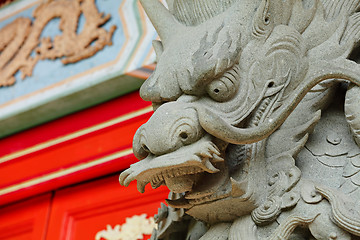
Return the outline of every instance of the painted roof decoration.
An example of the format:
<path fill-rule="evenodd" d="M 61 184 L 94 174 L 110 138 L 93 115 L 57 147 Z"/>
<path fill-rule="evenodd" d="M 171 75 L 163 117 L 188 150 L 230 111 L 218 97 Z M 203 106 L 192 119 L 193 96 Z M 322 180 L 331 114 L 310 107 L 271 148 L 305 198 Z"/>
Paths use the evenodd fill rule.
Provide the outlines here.
<path fill-rule="evenodd" d="M 1 137 L 87 107 L 137 89 L 152 71 L 153 67 L 145 67 L 154 62 L 154 53 L 150 44 L 158 36 L 147 18 L 140 4 L 135 0 L 109 0 L 105 1 L 85 0 L 70 1 L 66 0 L 53 0 L 44 2 L 39 0 L 21 0 L 10 4 L 0 9 L 0 135 Z"/>
<path fill-rule="evenodd" d="M 13 85 L 16 81 L 14 75 L 21 71 L 21 78 L 30 77 L 35 66 L 40 60 L 61 58 L 61 63 L 66 64 L 75 63 L 84 59 L 91 57 L 101 50 L 107 45 L 112 45 L 111 39 L 117 25 L 112 25 L 108 32 L 102 27 L 110 18 L 109 14 L 105 16 L 97 10 L 94 0 L 78 0 L 70 2 L 66 0 L 58 0 L 42 3 L 33 12 L 34 19 L 22 17 L 17 18 L 8 24 L 0 30 L 0 49 L 2 52 L 0 60 L 0 75 L 2 76 L 0 80 L 0 87 L 9 86 Z M 42 37 L 42 33 L 50 21 L 58 17 L 60 22 L 59 27 L 61 33 L 52 39 L 48 36 Z M 78 20 L 81 15 L 86 19 L 80 30 Z M 33 53 L 34 57 L 29 55 Z"/>

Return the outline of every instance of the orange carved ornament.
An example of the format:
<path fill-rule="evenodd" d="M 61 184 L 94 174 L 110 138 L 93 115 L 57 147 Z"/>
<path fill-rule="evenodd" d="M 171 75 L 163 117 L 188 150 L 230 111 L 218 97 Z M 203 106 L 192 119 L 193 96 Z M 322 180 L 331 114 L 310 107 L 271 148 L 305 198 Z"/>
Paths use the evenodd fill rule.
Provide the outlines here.
<path fill-rule="evenodd" d="M 63 64 L 73 63 L 92 56 L 106 46 L 112 44 L 111 38 L 117 26 L 113 25 L 108 32 L 100 26 L 104 24 L 110 19 L 110 15 L 105 16 L 97 10 L 94 0 L 54 0 L 42 4 L 33 12 L 34 20 L 32 21 L 27 18 L 18 18 L 0 30 L 0 87 L 13 85 L 15 81 L 14 75 L 20 70 L 22 79 L 31 75 L 34 67 L 39 60 L 61 58 Z M 41 34 L 47 24 L 54 18 L 60 18 L 59 28 L 63 33 L 53 39 L 48 37 L 40 39 Z M 78 22 L 82 13 L 86 20 L 83 29 L 78 34 Z M 34 50 L 35 54 L 31 55 Z"/>

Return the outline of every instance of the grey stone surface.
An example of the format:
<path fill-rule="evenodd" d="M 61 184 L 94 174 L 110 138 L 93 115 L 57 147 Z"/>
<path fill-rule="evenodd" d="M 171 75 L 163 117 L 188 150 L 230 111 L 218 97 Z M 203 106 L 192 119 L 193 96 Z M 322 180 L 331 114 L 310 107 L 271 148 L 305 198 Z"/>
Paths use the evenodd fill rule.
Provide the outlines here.
<path fill-rule="evenodd" d="M 150 183 L 154 189 L 165 184 L 171 191 L 167 204 L 161 207 L 156 217 L 159 227 L 153 234 L 152 239 L 188 239 L 195 240 L 228 239 L 232 240 L 279 239 L 357 239 L 360 235 L 360 148 L 360 68 L 352 56 L 360 37 L 360 0 L 168 0 L 169 10 L 156 0 L 142 0 L 143 5 L 162 40 L 154 42 L 158 63 L 154 74 L 145 82 L 140 91 L 142 98 L 153 102 L 155 112 L 148 122 L 139 128 L 134 138 L 133 148 L 136 156 L 141 160 L 120 175 L 120 183 L 126 186 L 133 180 L 137 180 L 138 190 L 142 193 L 146 184 Z"/>

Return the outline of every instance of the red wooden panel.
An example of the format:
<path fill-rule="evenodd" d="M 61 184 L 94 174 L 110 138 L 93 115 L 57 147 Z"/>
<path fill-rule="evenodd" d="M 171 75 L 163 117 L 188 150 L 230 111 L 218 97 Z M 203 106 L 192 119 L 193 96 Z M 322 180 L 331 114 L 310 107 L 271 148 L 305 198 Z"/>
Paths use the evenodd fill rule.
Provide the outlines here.
<path fill-rule="evenodd" d="M 11 205 L 5 207 L 0 209 L 0 240 L 41 240 L 45 239 L 46 229 L 47 224 L 48 220 L 50 203 L 51 195 L 47 194 L 42 196 Z"/>
<path fill-rule="evenodd" d="M 77 171 L 73 173 L 62 176 L 56 177 L 52 179 L 46 179 L 43 181 L 35 182 L 29 186 L 21 186 L 12 190 L 7 193 L 0 193 L 0 205 L 2 205 L 22 199 L 31 196 L 46 192 L 62 187 L 94 178 L 118 171 L 127 168 L 131 164 L 136 162 L 137 160 L 133 154 L 132 154 L 119 158 L 117 158 L 107 162 Z M 40 179 L 34 179 L 37 180 L 42 180 Z"/>
<path fill-rule="evenodd" d="M 164 187 L 154 190 L 147 187 L 144 195 L 137 192 L 135 182 L 126 188 L 118 184 L 118 174 L 107 178 L 65 189 L 56 193 L 53 203 L 47 238 L 49 240 L 67 240 L 94 239 L 97 232 L 106 229 L 106 225 L 109 224 L 113 227 L 116 225 L 125 223 L 125 218 L 135 215 L 139 215 L 145 213 L 149 216 L 153 216 L 157 211 L 157 209 L 167 196 L 169 191 Z"/>
<path fill-rule="evenodd" d="M 133 136 L 138 128 L 147 121 L 151 114 L 149 113 L 109 127 L 85 135 L 56 145 L 15 159 L 4 163 L 0 165 L 0 176 L 4 176 L 0 180 L 0 188 L 11 185 L 49 173 L 63 168 L 67 168 L 83 162 L 88 162 L 124 149 L 131 148 Z M 33 168 L 35 164 L 37 168 Z"/>
<path fill-rule="evenodd" d="M 152 113 L 150 103 L 142 101 L 137 92 L 120 98 L 74 114 L 10 137 L 0 140 L 0 197 L 0 205 L 19 200 L 23 198 L 53 190 L 65 186 L 123 170 L 136 161 L 131 153 L 132 137 L 139 126 L 146 122 Z"/>
<path fill-rule="evenodd" d="M 0 157 L 14 152 L 19 151 L 52 139 L 57 138 L 88 127 L 107 121 L 114 118 L 151 105 L 151 103 L 143 101 L 139 96 L 138 92 L 134 92 L 91 108 L 81 111 L 59 119 L 42 125 L 2 139 L 0 139 Z"/>

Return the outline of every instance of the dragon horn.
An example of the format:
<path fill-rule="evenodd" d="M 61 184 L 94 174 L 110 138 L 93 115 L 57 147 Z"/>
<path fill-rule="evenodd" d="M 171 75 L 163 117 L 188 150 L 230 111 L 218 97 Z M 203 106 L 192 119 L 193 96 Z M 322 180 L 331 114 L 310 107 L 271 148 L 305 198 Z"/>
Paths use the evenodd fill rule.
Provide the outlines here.
<path fill-rule="evenodd" d="M 154 26 L 154 27 L 157 31 L 163 43 L 166 44 L 166 40 L 171 36 L 178 27 L 180 24 L 174 17 L 166 7 L 158 0 L 140 0 L 141 3 L 150 20 Z"/>

